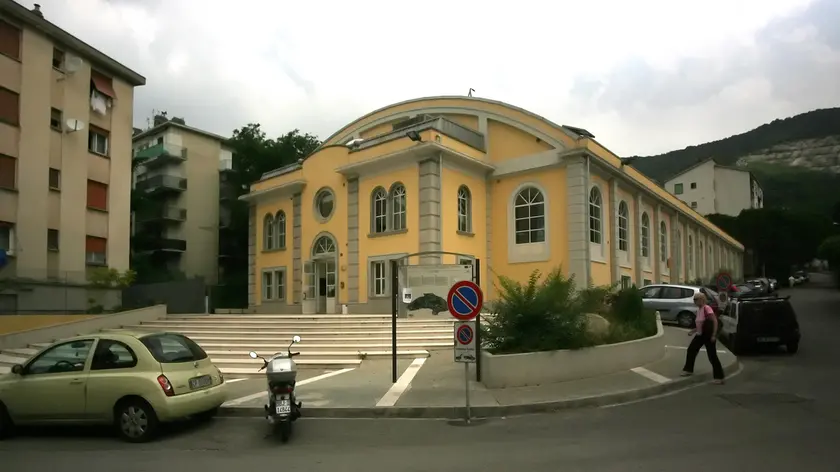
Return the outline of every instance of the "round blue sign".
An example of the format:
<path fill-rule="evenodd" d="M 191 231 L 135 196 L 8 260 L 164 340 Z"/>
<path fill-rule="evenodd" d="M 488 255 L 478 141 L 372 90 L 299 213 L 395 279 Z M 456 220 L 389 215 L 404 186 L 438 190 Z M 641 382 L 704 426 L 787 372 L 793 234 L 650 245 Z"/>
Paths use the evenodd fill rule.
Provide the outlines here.
<path fill-rule="evenodd" d="M 473 329 L 468 325 L 463 325 L 458 328 L 457 333 L 457 338 L 459 343 L 463 345 L 469 345 L 472 341 L 474 336 Z"/>

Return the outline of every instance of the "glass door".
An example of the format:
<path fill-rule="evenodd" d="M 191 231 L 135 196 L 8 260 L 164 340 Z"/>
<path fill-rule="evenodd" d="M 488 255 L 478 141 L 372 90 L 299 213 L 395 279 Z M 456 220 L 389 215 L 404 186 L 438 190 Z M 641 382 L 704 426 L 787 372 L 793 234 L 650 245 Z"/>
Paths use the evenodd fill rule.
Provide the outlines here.
<path fill-rule="evenodd" d="M 314 263 L 311 261 L 306 261 L 303 265 L 302 294 L 302 313 L 307 314 L 316 313 L 317 301 L 315 291 L 316 287 L 315 282 L 315 278 Z"/>
<path fill-rule="evenodd" d="M 336 262 L 333 260 L 326 262 L 326 306 L 325 313 L 336 313 L 336 304 L 337 300 L 336 293 L 336 282 L 337 278 L 336 267 Z"/>

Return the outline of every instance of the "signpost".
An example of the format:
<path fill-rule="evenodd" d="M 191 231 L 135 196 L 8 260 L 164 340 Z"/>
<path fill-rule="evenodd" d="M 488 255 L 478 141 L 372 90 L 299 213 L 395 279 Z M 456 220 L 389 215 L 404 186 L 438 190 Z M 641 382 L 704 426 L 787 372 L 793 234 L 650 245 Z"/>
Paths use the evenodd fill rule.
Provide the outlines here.
<path fill-rule="evenodd" d="M 478 285 L 470 281 L 459 281 L 452 286 L 447 297 L 447 302 L 450 313 L 458 320 L 454 327 L 454 362 L 464 363 L 465 381 L 465 421 L 468 425 L 471 421 L 470 404 L 469 373 L 469 364 L 476 364 L 477 354 L 476 329 L 478 328 L 474 319 L 479 315 L 483 302 L 483 293 Z"/>
<path fill-rule="evenodd" d="M 726 273 L 722 273 L 717 276 L 716 283 L 720 291 L 727 291 L 732 284 L 732 279 L 730 275 Z"/>

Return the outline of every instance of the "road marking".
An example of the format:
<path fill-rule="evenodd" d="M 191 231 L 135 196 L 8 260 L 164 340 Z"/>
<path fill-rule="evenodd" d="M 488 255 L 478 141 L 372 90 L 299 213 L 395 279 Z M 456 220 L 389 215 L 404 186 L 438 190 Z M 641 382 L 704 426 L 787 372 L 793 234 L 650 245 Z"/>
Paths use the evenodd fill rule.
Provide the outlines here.
<path fill-rule="evenodd" d="M 235 379 L 230 379 L 226 380 L 226 383 L 232 383 L 248 380 L 248 378 L 233 378 Z"/>
<path fill-rule="evenodd" d="M 411 382 L 425 362 L 427 358 L 416 358 L 408 367 L 400 377 L 379 401 L 376 405 L 376 407 L 393 407 L 401 396 L 410 386 Z"/>
<path fill-rule="evenodd" d="M 338 375 L 354 370 L 356 368 L 347 368 L 327 373 L 296 382 L 296 388 L 301 386 Z M 267 395 L 266 391 L 262 391 L 257 393 L 242 397 L 227 401 L 223 406 L 227 407 L 240 405 L 247 402 L 263 397 Z"/>
<path fill-rule="evenodd" d="M 672 381 L 667 377 L 663 376 L 657 373 L 642 367 L 637 367 L 630 370 L 634 372 L 655 382 L 662 384 Z"/>
<path fill-rule="evenodd" d="M 687 350 L 689 348 L 682 346 L 673 346 L 667 345 L 664 347 L 668 348 L 673 349 Z M 723 353 L 728 355 L 729 351 L 723 350 L 717 350 L 718 353 Z M 705 350 L 705 347 L 703 347 L 702 350 Z"/>

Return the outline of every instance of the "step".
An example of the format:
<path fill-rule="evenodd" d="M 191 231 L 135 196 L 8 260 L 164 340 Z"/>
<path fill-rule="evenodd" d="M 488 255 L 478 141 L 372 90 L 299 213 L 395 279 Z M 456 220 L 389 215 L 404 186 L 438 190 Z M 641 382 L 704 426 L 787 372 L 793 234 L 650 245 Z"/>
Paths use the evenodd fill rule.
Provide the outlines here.
<path fill-rule="evenodd" d="M 350 351 L 334 351 L 330 350 L 318 351 L 313 351 L 309 353 L 304 352 L 294 358 L 296 363 L 307 360 L 324 358 L 339 359 L 356 359 L 376 357 L 391 357 L 392 350 L 373 350 L 364 352 Z M 208 351 L 207 352 L 214 364 L 218 365 L 225 364 L 237 364 L 244 363 L 250 365 L 256 360 L 249 358 L 248 351 L 244 351 L 239 355 L 232 351 Z M 397 350 L 397 357 L 408 358 L 429 357 L 430 353 L 425 350 Z M 256 350 L 259 355 L 267 358 L 279 351 L 267 350 Z M 263 361 L 257 359 L 258 363 Z"/>
<path fill-rule="evenodd" d="M 262 371 L 258 371 L 259 367 L 256 368 L 250 367 L 245 368 L 241 367 L 219 367 L 219 369 L 225 376 L 232 377 L 243 377 L 264 378 L 266 372 Z M 329 361 L 321 361 L 321 364 L 304 365 L 298 364 L 299 366 L 308 370 L 313 369 L 336 370 L 346 368 L 355 368 L 361 366 L 362 360 L 352 361 L 347 361 L 340 361 L 336 363 L 332 363 Z"/>
<path fill-rule="evenodd" d="M 306 320 L 357 320 L 368 319 L 375 320 L 386 319 L 390 320 L 393 316 L 389 314 L 374 314 L 366 315 L 362 314 L 354 315 L 329 314 L 319 315 L 314 314 L 302 315 L 272 315 L 268 314 L 264 315 L 252 314 L 233 315 L 223 314 L 196 314 L 194 315 L 167 315 L 166 320 L 185 319 L 191 320 L 196 319 L 229 320 L 254 319 L 266 319 L 270 320 L 275 319 Z"/>
<path fill-rule="evenodd" d="M 3 349 L 0 354 L 4 354 L 12 356 L 23 357 L 29 358 L 33 356 L 38 353 L 40 349 L 32 348 L 10 348 L 8 349 Z"/>
<path fill-rule="evenodd" d="M 4 365 L 11 366 L 18 364 L 23 364 L 29 357 L 12 356 L 4 354 L 0 354 L 0 365 Z"/>
<path fill-rule="evenodd" d="M 280 341 L 283 341 L 289 337 L 265 336 L 260 334 L 256 334 L 249 336 L 226 336 L 222 335 L 218 336 L 206 336 L 198 334 L 193 334 L 185 333 L 189 337 L 195 341 L 203 345 L 209 342 L 241 343 L 245 344 L 250 343 L 267 343 L 276 344 Z M 364 337 L 344 336 L 329 336 L 325 337 L 309 336 L 301 340 L 305 343 L 311 342 L 336 343 L 370 342 L 385 343 L 390 343 L 392 338 L 389 334 L 388 336 Z M 447 334 L 424 336 L 406 336 L 398 335 L 397 339 L 400 344 L 408 342 L 450 342 L 453 338 L 452 332 Z"/>
<path fill-rule="evenodd" d="M 359 367 L 362 363 L 362 359 L 356 358 L 313 358 L 309 359 L 297 358 L 295 360 L 298 369 L 338 368 Z M 240 370 L 244 373 L 252 372 L 256 374 L 266 375 L 264 371 L 258 371 L 263 364 L 261 359 L 251 359 L 247 357 L 241 360 L 229 358 L 215 359 L 212 362 L 224 373 L 232 369 L 236 369 Z"/>
<path fill-rule="evenodd" d="M 305 353 L 315 350 L 348 351 L 371 351 L 387 349 L 391 349 L 391 343 L 372 343 L 358 344 L 346 343 L 326 344 L 322 343 L 314 344 L 308 344 L 302 343 L 291 347 L 292 351 L 299 351 Z M 204 350 L 209 352 L 211 350 L 222 351 L 226 350 L 248 352 L 252 350 L 263 350 L 273 352 L 282 352 L 287 349 L 287 345 L 282 345 L 274 343 L 226 343 L 222 342 L 216 343 L 203 343 L 199 343 Z M 421 349 L 425 350 L 437 348 L 440 349 L 452 348 L 454 344 L 453 339 L 447 342 L 427 343 L 398 343 L 398 349 Z"/>
<path fill-rule="evenodd" d="M 177 324 L 210 325 L 208 326 L 224 326 L 228 325 L 239 326 L 250 326 L 254 325 L 261 326 L 283 325 L 296 326 L 315 326 L 315 327 L 327 325 L 344 326 L 369 326 L 384 325 L 391 326 L 392 320 L 372 320 L 320 321 L 276 319 L 272 320 L 216 320 L 199 318 L 187 320 L 159 320 L 143 323 L 144 324 L 166 325 Z M 421 320 L 401 319 L 397 321 L 397 325 L 451 325 L 455 322 L 453 318 L 438 320 Z"/>
<path fill-rule="evenodd" d="M 107 332 L 135 331 L 146 332 L 169 331 L 183 333 L 190 337 L 199 336 L 243 336 L 252 335 L 273 336 L 278 339 L 283 338 L 291 339 L 295 335 L 310 337 L 321 336 L 358 336 L 369 335 L 388 336 L 392 335 L 392 330 L 350 330 L 316 331 L 296 330 L 280 331 L 253 329 L 249 330 L 235 329 L 230 330 L 220 329 L 200 329 L 188 328 L 184 329 L 162 328 L 126 326 L 122 328 L 106 329 L 102 331 Z M 397 329 L 398 336 L 409 335 L 443 335 L 452 336 L 453 327 L 442 329 L 433 329 L 415 330 Z"/>

